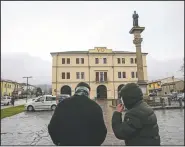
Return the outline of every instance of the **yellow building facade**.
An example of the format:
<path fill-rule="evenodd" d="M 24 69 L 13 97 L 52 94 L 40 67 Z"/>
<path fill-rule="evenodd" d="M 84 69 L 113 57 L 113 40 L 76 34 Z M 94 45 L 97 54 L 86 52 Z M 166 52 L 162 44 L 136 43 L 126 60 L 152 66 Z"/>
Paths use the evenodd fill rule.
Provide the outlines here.
<path fill-rule="evenodd" d="M 21 85 L 18 83 L 14 81 L 1 79 L 1 96 L 6 96 L 4 95 L 12 96 L 12 92 L 17 89 L 21 88 Z"/>
<path fill-rule="evenodd" d="M 108 49 L 105 47 L 95 47 L 94 49 L 90 49 L 87 51 L 75 51 L 59 52 L 51 53 L 52 57 L 52 95 L 63 94 L 68 94 L 73 95 L 75 91 L 75 88 L 79 82 L 85 82 L 89 84 L 91 88 L 90 97 L 93 98 L 95 97 L 100 98 L 104 98 L 111 99 L 118 98 L 118 92 L 122 86 L 128 83 L 134 82 L 135 83 L 138 81 L 137 76 L 137 61 L 135 52 L 119 51 L 112 51 L 112 49 Z M 146 57 L 147 53 L 142 53 L 143 61 L 144 80 L 147 82 L 147 72 Z"/>

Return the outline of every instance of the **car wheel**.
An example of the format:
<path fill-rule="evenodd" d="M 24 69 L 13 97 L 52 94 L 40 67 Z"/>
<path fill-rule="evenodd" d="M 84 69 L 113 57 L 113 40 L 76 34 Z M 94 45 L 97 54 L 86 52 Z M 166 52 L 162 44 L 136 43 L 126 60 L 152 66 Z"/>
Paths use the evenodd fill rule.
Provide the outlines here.
<path fill-rule="evenodd" d="M 56 105 L 52 105 L 51 108 L 52 112 L 53 111 L 56 109 Z"/>
<path fill-rule="evenodd" d="M 34 110 L 33 106 L 28 106 L 27 109 L 29 111 L 33 111 Z"/>

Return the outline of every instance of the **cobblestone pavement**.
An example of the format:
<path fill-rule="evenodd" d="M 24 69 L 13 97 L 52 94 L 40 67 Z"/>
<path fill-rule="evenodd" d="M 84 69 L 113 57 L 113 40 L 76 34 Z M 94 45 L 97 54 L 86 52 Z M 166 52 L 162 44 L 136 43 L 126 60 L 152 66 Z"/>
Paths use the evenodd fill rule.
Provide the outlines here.
<path fill-rule="evenodd" d="M 47 130 L 47 126 L 53 113 L 52 111 L 42 111 L 40 112 L 24 112 L 14 116 L 7 118 L 1 120 L 1 145 L 53 145 Z M 180 110 L 181 109 L 176 109 L 174 110 L 156 110 L 155 112 L 157 116 L 160 130 L 161 142 L 162 145 L 184 145 L 184 109 Z M 102 145 L 124 145 L 124 141 L 116 139 L 112 131 L 111 124 L 111 119 L 114 109 L 109 107 L 109 102 L 100 101 L 99 103 L 103 110 L 106 124 L 108 131 L 106 139 Z"/>

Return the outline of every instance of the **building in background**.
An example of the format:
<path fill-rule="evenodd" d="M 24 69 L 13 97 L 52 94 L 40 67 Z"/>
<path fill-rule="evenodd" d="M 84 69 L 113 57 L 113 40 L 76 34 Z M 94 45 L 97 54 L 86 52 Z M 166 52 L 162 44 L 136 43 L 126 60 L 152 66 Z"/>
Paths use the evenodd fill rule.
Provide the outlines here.
<path fill-rule="evenodd" d="M 34 91 L 32 90 L 36 89 L 36 86 L 28 84 L 28 89 L 30 91 Z M 27 89 L 27 84 L 25 83 L 21 83 L 21 86 L 24 91 L 26 91 Z"/>
<path fill-rule="evenodd" d="M 18 92 L 21 87 L 21 86 L 18 82 L 10 80 L 2 79 L 1 80 L 1 96 L 6 96 L 4 95 L 12 96 L 14 92 L 15 94 L 16 90 Z"/>
<path fill-rule="evenodd" d="M 184 81 L 182 80 L 178 80 L 180 81 L 168 82 L 170 83 L 165 83 L 161 85 L 163 94 L 165 94 L 166 91 L 167 94 L 172 92 L 176 92 L 181 93 L 179 92 L 184 92 Z"/>
<path fill-rule="evenodd" d="M 121 88 L 125 84 L 133 82 L 137 83 L 138 79 L 137 78 L 137 61 L 135 52 L 121 51 L 112 51 L 112 49 L 108 49 L 105 47 L 95 47 L 94 49 L 90 49 L 87 51 L 75 51 L 59 52 L 51 53 L 52 57 L 52 95 L 61 94 L 70 94 L 70 95 L 74 94 L 75 88 L 78 83 L 83 81 L 89 84 L 91 88 L 90 97 L 92 98 L 97 96 L 97 98 L 104 98 L 111 99 L 118 98 L 118 92 Z M 146 57 L 147 53 L 142 53 L 144 74 L 144 79 L 147 83 L 147 72 Z"/>
<path fill-rule="evenodd" d="M 163 89 L 166 89 L 166 87 L 164 87 L 166 85 L 170 85 L 168 84 L 172 85 L 172 83 L 177 82 L 178 84 L 178 81 L 183 81 L 179 79 L 174 77 L 174 76 L 171 77 L 169 77 L 153 81 L 148 82 L 148 89 L 149 93 L 157 92 L 155 93 L 160 94 L 164 94 L 166 91 L 167 93 L 171 90 L 174 91 L 176 91 L 175 88 L 171 88 L 170 86 L 170 89 L 168 92 Z M 175 85 L 174 83 L 173 85 Z M 163 87 L 162 89 L 162 85 Z M 179 87 L 178 85 L 177 87 Z"/>

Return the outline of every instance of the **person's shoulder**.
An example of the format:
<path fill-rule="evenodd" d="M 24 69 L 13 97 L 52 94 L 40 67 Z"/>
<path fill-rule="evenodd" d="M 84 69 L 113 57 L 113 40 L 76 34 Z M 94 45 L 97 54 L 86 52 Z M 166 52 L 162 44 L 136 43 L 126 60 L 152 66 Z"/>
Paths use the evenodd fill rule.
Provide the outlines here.
<path fill-rule="evenodd" d="M 59 102 L 58 106 L 60 107 L 62 105 L 66 105 L 70 103 L 72 102 L 70 101 L 73 101 L 74 96 L 72 96 L 70 97 L 65 99 L 60 102 Z"/>
<path fill-rule="evenodd" d="M 102 111 L 102 110 L 99 104 L 97 104 L 94 100 L 90 99 L 89 100 L 90 102 L 94 108 L 100 111 Z"/>

